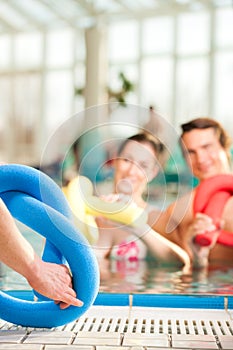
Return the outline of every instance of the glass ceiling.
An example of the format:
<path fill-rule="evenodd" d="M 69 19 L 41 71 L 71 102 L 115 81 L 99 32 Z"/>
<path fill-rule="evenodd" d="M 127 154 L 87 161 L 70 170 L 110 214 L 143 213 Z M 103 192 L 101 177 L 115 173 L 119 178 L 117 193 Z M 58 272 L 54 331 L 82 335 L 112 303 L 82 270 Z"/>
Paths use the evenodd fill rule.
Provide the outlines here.
<path fill-rule="evenodd" d="M 191 12 L 226 6 L 232 6 L 232 0 L 135 0 L 44 0 L 0 0 L 0 33 L 39 30 L 46 30 L 67 25 L 78 28 L 91 26 L 98 22 L 105 22 L 106 24 L 115 20 L 135 18 L 139 19 L 152 16 L 158 16 L 183 12 Z"/>

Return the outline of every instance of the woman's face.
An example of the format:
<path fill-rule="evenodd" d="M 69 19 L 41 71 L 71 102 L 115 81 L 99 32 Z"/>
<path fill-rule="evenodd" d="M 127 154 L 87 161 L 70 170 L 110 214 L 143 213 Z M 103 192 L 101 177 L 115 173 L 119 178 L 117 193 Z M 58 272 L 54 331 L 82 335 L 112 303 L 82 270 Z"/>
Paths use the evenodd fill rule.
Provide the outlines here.
<path fill-rule="evenodd" d="M 121 153 L 115 162 L 115 190 L 117 193 L 132 194 L 137 194 L 141 196 L 146 187 L 147 183 L 154 178 L 158 171 L 158 167 L 156 164 L 156 158 L 155 153 L 151 145 L 147 142 L 141 143 L 131 140 L 126 144 Z"/>

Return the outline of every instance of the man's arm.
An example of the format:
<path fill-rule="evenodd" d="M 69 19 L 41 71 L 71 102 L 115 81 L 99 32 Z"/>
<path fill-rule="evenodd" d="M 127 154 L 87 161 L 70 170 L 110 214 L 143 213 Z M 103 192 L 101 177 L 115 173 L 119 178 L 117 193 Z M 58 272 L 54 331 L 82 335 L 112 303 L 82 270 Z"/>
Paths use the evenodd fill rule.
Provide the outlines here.
<path fill-rule="evenodd" d="M 72 287 L 72 282 L 70 274 L 66 266 L 43 262 L 36 254 L 33 248 L 27 240 L 22 236 L 17 227 L 14 220 L 2 200 L 0 198 L 0 260 L 11 268 L 25 277 L 30 285 L 38 292 L 49 298 L 61 303 L 60 304 L 60 308 L 65 308 L 71 305 L 78 306 L 82 306 L 82 302 L 76 298 L 76 294 Z"/>

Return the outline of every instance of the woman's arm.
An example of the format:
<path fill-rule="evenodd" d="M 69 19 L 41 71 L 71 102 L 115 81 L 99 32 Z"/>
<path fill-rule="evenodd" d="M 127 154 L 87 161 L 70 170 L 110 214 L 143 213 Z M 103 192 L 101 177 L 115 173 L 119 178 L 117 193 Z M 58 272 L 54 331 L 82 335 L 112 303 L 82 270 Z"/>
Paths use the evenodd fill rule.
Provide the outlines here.
<path fill-rule="evenodd" d="M 130 230 L 145 243 L 152 254 L 158 259 L 165 261 L 172 261 L 177 260 L 183 263 L 186 270 L 188 271 L 191 267 L 191 262 L 189 256 L 186 251 L 176 244 L 172 242 L 154 230 L 148 225 L 144 225 L 146 226 L 130 229 Z"/>

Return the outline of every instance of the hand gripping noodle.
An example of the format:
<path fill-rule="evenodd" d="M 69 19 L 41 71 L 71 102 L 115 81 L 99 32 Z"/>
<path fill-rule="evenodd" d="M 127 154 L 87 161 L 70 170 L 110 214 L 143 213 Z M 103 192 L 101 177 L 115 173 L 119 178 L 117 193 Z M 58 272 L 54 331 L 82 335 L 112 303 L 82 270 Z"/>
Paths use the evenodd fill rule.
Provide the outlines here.
<path fill-rule="evenodd" d="M 196 192 L 194 200 L 194 213 L 203 213 L 209 215 L 213 220 L 215 225 L 219 228 L 219 224 L 222 214 L 222 212 L 227 201 L 233 194 L 233 175 L 227 174 L 220 174 L 222 175 L 217 175 L 205 180 L 196 188 Z M 229 232 L 221 229 L 217 241 L 217 243 L 224 245 L 233 247 L 233 232 Z M 197 235 L 195 238 L 195 242 L 200 245 L 204 246 L 208 246 L 212 243 L 213 235 L 213 231 Z"/>
<path fill-rule="evenodd" d="M 68 263 L 73 277 L 73 286 L 77 294 L 77 297 L 85 303 L 82 307 L 77 307 L 71 306 L 63 311 L 53 301 L 48 299 L 41 301 L 32 301 L 20 300 L 10 296 L 3 292 L 0 292 L 0 318 L 10 322 L 24 326 L 37 327 L 53 327 L 63 325 L 76 319 L 82 315 L 93 303 L 97 295 L 99 284 L 99 273 L 97 261 L 87 241 L 84 237 L 74 226 L 71 221 L 71 211 L 64 195 L 55 182 L 46 175 L 39 171 L 27 166 L 13 164 L 0 166 L 0 196 L 7 206 L 13 217 L 20 221 L 37 232 L 46 237 L 46 243 L 44 251 L 43 260 L 58 263 L 64 263 L 64 259 Z"/>
<path fill-rule="evenodd" d="M 68 201 L 73 212 L 80 222 L 85 223 L 86 225 L 87 238 L 93 243 L 98 239 L 98 230 L 93 217 L 96 216 L 102 216 L 113 221 L 123 224 L 135 227 L 144 226 L 147 222 L 148 216 L 145 210 L 137 206 L 133 203 L 126 203 L 119 201 L 109 203 L 104 200 L 93 195 L 93 186 L 90 180 L 83 176 L 78 176 L 71 181 L 66 188 L 62 189 L 67 197 Z M 78 228 L 81 223 L 77 223 Z"/>

